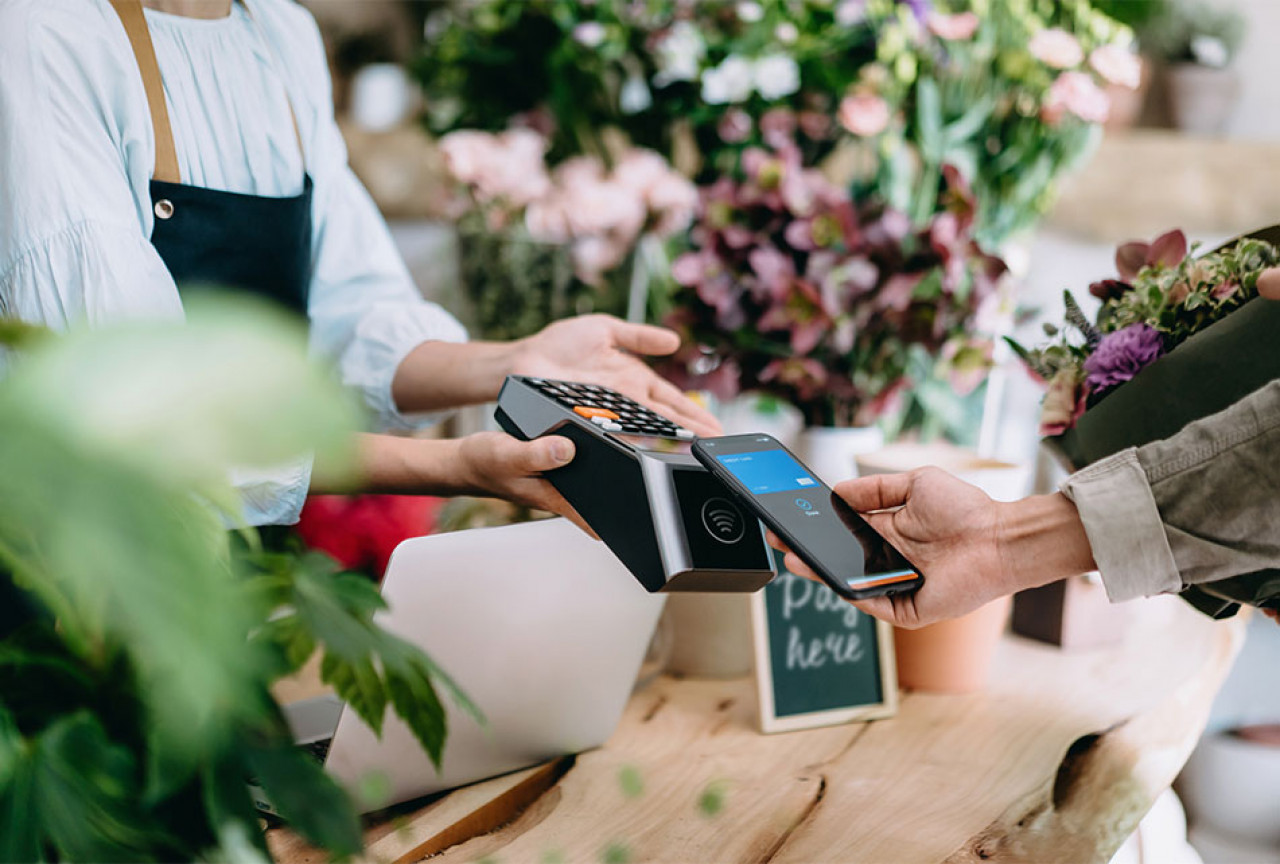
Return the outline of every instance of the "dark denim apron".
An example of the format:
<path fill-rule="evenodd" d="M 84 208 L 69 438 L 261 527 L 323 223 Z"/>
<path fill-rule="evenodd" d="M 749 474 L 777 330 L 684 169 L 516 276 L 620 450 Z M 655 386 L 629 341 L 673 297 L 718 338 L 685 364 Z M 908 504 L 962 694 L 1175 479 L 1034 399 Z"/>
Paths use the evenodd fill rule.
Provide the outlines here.
<path fill-rule="evenodd" d="M 312 263 L 312 180 L 306 173 L 300 196 L 277 198 L 234 193 L 182 184 L 160 73 L 140 0 L 110 0 L 128 35 L 143 80 L 155 133 L 156 158 L 150 192 L 155 221 L 151 241 L 173 277 L 183 298 L 203 290 L 228 289 L 266 298 L 305 317 L 307 310 Z M 34 616 L 35 611 L 25 593 L 12 584 L 11 577 L 0 569 L 0 640 Z"/>

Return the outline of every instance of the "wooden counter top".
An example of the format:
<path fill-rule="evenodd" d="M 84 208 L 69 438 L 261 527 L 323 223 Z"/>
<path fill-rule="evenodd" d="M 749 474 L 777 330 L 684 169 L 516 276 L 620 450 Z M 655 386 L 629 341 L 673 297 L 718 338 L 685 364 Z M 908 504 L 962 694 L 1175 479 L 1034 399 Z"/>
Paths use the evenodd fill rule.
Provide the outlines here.
<path fill-rule="evenodd" d="M 633 697 L 617 732 L 603 748 L 469 787 L 374 820 L 367 835 L 369 861 L 379 861 L 500 862 L 835 862 L 1107 861 L 1179 771 L 1205 724 L 1210 705 L 1243 640 L 1243 621 L 1211 622 L 1172 597 L 1146 601 L 1122 647 L 1075 654 L 1010 636 L 1002 643 L 987 690 L 966 697 L 905 693 L 897 717 L 882 721 L 768 736 L 756 732 L 752 682 L 661 679 Z M 278 861 L 324 861 L 283 828 L 269 836 Z"/>
<path fill-rule="evenodd" d="M 1167 130 L 1139 129 L 1107 134 L 1097 152 L 1079 173 L 1066 177 L 1061 184 L 1062 192 L 1045 225 L 1108 245 L 1131 239 L 1147 240 L 1178 226 L 1192 236 L 1234 236 L 1280 221 L 1280 142 L 1232 140 L 1191 136 Z"/>

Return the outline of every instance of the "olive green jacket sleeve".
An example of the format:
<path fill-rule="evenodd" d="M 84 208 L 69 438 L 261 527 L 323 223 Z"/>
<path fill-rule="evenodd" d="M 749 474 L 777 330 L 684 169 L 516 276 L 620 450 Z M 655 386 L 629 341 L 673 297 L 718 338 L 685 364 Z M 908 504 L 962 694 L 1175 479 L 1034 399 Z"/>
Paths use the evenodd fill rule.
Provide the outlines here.
<path fill-rule="evenodd" d="M 1067 478 L 1061 489 L 1077 506 L 1110 599 L 1118 601 L 1174 591 L 1258 571 L 1280 569 L 1280 381 L 1273 381 L 1225 410 L 1192 423 L 1173 437 L 1116 453 Z"/>

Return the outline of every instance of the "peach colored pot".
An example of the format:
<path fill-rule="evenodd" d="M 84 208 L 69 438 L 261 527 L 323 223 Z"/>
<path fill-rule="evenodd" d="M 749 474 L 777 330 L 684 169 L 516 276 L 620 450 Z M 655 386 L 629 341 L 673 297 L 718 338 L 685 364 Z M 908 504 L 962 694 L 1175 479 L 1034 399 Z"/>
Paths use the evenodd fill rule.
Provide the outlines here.
<path fill-rule="evenodd" d="M 997 645 L 1005 629 L 1012 598 L 1003 597 L 961 617 L 915 630 L 895 628 L 894 636 L 899 685 L 906 689 L 942 693 L 965 693 L 980 690 L 985 686 Z"/>

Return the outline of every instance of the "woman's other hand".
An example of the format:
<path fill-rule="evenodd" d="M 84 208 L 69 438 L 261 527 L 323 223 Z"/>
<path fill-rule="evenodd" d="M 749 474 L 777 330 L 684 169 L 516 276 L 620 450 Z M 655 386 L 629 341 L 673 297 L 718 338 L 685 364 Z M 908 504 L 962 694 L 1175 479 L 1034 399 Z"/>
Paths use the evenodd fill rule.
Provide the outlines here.
<path fill-rule="evenodd" d="M 575 449 L 573 442 L 561 436 L 549 436 L 525 442 L 501 432 L 481 432 L 458 440 L 458 460 L 457 493 L 495 497 L 565 516 L 594 537 L 594 533 L 582 518 L 542 474 L 568 464 L 574 459 Z"/>
<path fill-rule="evenodd" d="M 556 321 L 532 336 L 518 342 L 511 372 L 515 374 L 596 384 L 617 390 L 700 435 L 707 436 L 721 434 L 720 424 L 711 413 L 687 397 L 676 387 L 659 376 L 639 358 L 646 356 L 667 356 L 679 348 L 679 336 L 671 330 L 650 325 L 629 323 L 608 315 L 596 314 Z"/>

